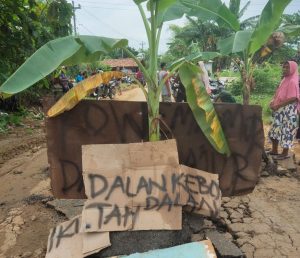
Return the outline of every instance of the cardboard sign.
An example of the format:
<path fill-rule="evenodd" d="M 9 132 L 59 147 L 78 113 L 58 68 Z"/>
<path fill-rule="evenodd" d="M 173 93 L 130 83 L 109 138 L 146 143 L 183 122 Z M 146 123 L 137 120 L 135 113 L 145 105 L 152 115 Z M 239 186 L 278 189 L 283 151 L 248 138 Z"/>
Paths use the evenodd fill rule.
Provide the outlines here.
<path fill-rule="evenodd" d="M 211 174 L 184 166 L 179 165 L 176 140 L 167 141 L 127 144 L 89 145 L 82 147 L 84 179 L 86 194 L 89 200 L 85 203 L 82 215 L 82 232 L 122 231 L 127 230 L 148 230 L 155 229 L 176 230 L 181 229 L 181 214 L 182 206 L 190 206 L 192 211 L 209 216 L 217 216 L 220 205 L 221 195 L 218 182 L 218 175 Z"/>
<path fill-rule="evenodd" d="M 81 226 L 81 218 L 82 217 L 78 216 L 70 220 L 62 223 L 57 226 L 51 230 L 48 239 L 46 258 L 81 258 L 96 253 L 109 246 L 110 246 L 109 232 L 99 233 L 81 233 L 79 230 Z"/>

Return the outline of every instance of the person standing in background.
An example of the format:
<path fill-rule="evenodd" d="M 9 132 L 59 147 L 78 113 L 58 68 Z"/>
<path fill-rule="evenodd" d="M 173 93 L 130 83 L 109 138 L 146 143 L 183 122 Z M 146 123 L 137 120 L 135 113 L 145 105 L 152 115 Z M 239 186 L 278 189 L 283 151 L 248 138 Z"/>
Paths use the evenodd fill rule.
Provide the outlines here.
<path fill-rule="evenodd" d="M 169 80 L 167 79 L 164 83 L 162 87 L 162 102 L 171 102 L 171 90 Z M 167 77 L 168 73 L 166 70 L 166 63 L 162 62 L 164 63 L 161 63 L 161 70 L 158 75 L 158 82 L 161 83 Z"/>
<path fill-rule="evenodd" d="M 282 69 L 284 77 L 276 91 L 276 92 L 270 104 L 270 108 L 272 109 L 273 113 L 273 121 L 268 135 L 272 143 L 272 149 L 270 153 L 271 155 L 275 155 L 274 159 L 284 159 L 289 157 L 289 150 L 292 146 L 297 130 L 298 126 L 297 117 L 298 119 L 299 101 L 298 69 L 297 63 L 293 61 L 288 61 L 283 64 Z M 281 154 L 278 153 L 278 145 L 281 145 L 282 149 L 283 149 Z"/>
<path fill-rule="evenodd" d="M 201 77 L 201 79 L 205 87 L 208 94 L 209 94 L 210 96 L 211 92 L 209 81 L 209 78 L 208 73 L 206 69 L 203 61 L 199 61 L 198 64 L 202 72 Z"/>

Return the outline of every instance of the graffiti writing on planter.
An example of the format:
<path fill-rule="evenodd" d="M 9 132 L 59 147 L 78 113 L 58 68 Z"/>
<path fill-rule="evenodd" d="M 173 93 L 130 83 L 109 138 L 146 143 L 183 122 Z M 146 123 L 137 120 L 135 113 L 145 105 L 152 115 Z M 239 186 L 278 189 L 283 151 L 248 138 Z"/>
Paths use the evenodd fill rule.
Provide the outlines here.
<path fill-rule="evenodd" d="M 252 192 L 258 178 L 264 138 L 260 108 L 251 106 L 244 106 L 236 104 L 229 105 L 221 104 L 215 106 L 230 147 L 232 152 L 231 156 L 227 157 L 216 152 L 208 143 L 196 122 L 188 105 L 183 103 L 161 103 L 160 112 L 165 122 L 171 129 L 173 136 L 162 126 L 163 134 L 171 138 L 176 137 L 180 163 L 189 166 L 206 171 L 219 174 L 221 192 L 226 196 Z M 82 176 L 81 146 L 87 144 L 126 143 L 131 142 L 147 141 L 148 124 L 146 103 L 136 102 L 125 103 L 119 102 L 102 102 L 82 101 L 76 108 L 53 119 L 48 120 L 47 124 L 49 161 L 51 166 L 52 184 L 54 195 L 61 198 L 84 198 L 85 194 Z"/>

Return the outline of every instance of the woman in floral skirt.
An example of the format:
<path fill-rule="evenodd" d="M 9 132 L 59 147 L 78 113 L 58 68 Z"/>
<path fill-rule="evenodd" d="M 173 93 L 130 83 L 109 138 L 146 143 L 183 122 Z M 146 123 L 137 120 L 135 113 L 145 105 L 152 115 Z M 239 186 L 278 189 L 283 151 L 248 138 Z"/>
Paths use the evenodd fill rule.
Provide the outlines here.
<path fill-rule="evenodd" d="M 296 62 L 292 61 L 289 61 L 283 64 L 283 75 L 284 77 L 276 91 L 276 92 L 270 104 L 270 107 L 273 111 L 273 120 L 271 128 L 268 135 L 272 142 L 272 149 L 270 153 L 272 155 L 277 155 L 273 158 L 278 159 L 284 159 L 289 157 L 289 150 L 292 146 L 297 131 L 298 125 L 297 120 L 298 116 L 299 104 L 299 97 L 298 74 L 298 66 Z M 282 148 L 282 153 L 278 154 L 278 148 L 279 144 Z"/>

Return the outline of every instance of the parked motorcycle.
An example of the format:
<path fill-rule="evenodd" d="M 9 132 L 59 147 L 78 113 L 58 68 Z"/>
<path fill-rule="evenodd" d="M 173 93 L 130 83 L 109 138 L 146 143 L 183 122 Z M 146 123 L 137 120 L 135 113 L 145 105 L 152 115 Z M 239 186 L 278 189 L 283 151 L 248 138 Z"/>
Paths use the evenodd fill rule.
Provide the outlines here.
<path fill-rule="evenodd" d="M 178 76 L 178 78 L 171 77 L 170 79 L 170 83 L 172 92 L 172 94 L 176 102 L 186 102 L 186 96 L 185 89 L 180 80 Z"/>
<path fill-rule="evenodd" d="M 121 82 L 123 83 L 132 84 L 132 80 L 130 76 L 126 75 L 127 76 L 122 77 Z"/>
<path fill-rule="evenodd" d="M 212 101 L 215 101 L 217 97 L 218 97 L 221 92 L 225 90 L 225 83 L 223 81 L 219 80 L 213 80 L 211 79 L 209 80 L 211 92 L 210 98 L 211 96 Z"/>
<path fill-rule="evenodd" d="M 96 98 L 97 96 L 97 100 L 100 100 L 102 98 L 104 99 L 108 97 L 111 99 L 113 99 L 115 97 L 116 93 L 117 82 L 116 80 L 112 80 L 107 84 L 102 84 L 97 88 L 93 94 Z"/>

